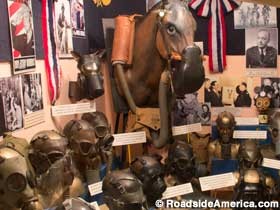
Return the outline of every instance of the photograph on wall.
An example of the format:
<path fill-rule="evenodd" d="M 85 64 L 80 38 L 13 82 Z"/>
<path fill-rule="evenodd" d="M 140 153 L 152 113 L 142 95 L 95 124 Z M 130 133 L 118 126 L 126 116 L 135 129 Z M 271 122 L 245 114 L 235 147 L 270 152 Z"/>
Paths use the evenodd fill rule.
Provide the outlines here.
<path fill-rule="evenodd" d="M 62 0 L 55 2 L 56 25 L 57 37 L 57 46 L 59 54 L 59 57 L 63 58 L 66 57 L 72 57 L 71 52 L 73 49 L 72 30 L 71 21 L 70 4 L 69 0 Z"/>
<path fill-rule="evenodd" d="M 16 74 L 34 70 L 36 65 L 35 44 L 33 21 L 32 9 L 31 0 L 25 0 L 21 1 L 13 0 L 7 0 L 8 4 L 9 21 L 10 29 L 11 44 L 12 48 L 13 65 L 13 73 Z"/>
<path fill-rule="evenodd" d="M 187 125 L 191 124 L 200 123 L 203 125 L 209 125 L 211 120 L 211 107 L 209 103 L 200 103 L 198 100 L 198 93 L 193 93 L 191 94 L 186 94 L 185 93 L 184 98 L 177 98 L 176 100 L 176 104 L 173 109 L 173 124 L 174 126 Z"/>
<path fill-rule="evenodd" d="M 271 97 L 271 101 L 270 108 L 280 108 L 280 92 L 279 94 L 280 88 L 280 78 L 262 78 L 261 81 L 261 86 L 265 92 L 267 92 Z"/>
<path fill-rule="evenodd" d="M 24 122 L 25 128 L 30 127 L 39 123 L 44 122 L 43 102 L 42 85 L 41 78 L 41 74 L 39 73 L 35 73 L 37 74 L 30 74 L 22 75 L 22 82 L 21 80 L 22 88 L 23 101 L 24 113 Z"/>
<path fill-rule="evenodd" d="M 84 1 L 82 0 L 70 0 L 71 10 L 71 20 L 72 30 L 73 36 L 84 37 L 85 37 L 85 25 L 84 8 Z"/>
<path fill-rule="evenodd" d="M 23 113 L 21 95 L 21 90 L 20 77 L 16 76 L 13 77 L 3 78 L 0 79 L 0 86 L 2 98 L 2 102 L 3 110 L 4 115 L 5 131 L 15 131 L 15 130 L 23 128 Z"/>
<path fill-rule="evenodd" d="M 253 28 L 260 27 L 277 27 L 277 12 L 276 7 L 265 5 L 250 3 L 243 2 L 239 8 L 234 11 L 234 23 L 235 29 Z"/>
<path fill-rule="evenodd" d="M 204 101 L 211 104 L 211 107 L 222 107 L 226 106 L 239 107 L 251 107 L 252 103 L 252 98 L 250 93 L 252 92 L 252 81 L 245 77 L 231 78 L 233 77 L 219 77 L 215 78 L 206 78 L 204 85 Z"/>
<path fill-rule="evenodd" d="M 278 46 L 278 29 L 276 28 L 252 28 L 250 29 L 246 29 L 245 36 L 246 34 L 246 68 L 251 69 L 262 69 L 271 68 L 276 70 L 277 66 Z"/>

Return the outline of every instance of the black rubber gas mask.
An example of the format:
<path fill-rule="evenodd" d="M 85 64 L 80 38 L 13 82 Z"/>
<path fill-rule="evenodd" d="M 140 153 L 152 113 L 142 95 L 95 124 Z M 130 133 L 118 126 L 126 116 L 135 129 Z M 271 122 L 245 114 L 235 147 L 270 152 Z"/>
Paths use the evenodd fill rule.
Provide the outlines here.
<path fill-rule="evenodd" d="M 183 141 L 176 141 L 170 148 L 168 152 L 168 158 L 166 159 L 166 163 L 167 173 L 171 174 L 173 176 L 181 183 L 185 183 L 190 182 L 193 177 L 195 177 L 195 159 L 191 145 L 190 145 Z"/>
<path fill-rule="evenodd" d="M 103 195 L 103 199 L 106 204 L 110 210 L 141 210 L 146 209 L 146 199 L 142 189 L 142 184 L 138 178 L 130 172 L 125 170 L 121 171 L 114 171 L 109 174 L 107 174 L 103 181 L 102 187 Z"/>
<path fill-rule="evenodd" d="M 87 99 L 92 100 L 104 94 L 103 81 L 103 76 L 100 69 L 101 62 L 100 60 L 103 55 L 96 53 L 98 54 L 93 54 L 85 55 L 81 56 L 80 54 L 76 52 L 72 52 L 72 54 L 75 59 L 78 63 L 78 68 L 80 71 L 77 82 L 70 82 L 69 85 L 69 98 L 74 100 L 72 101 L 78 101 L 84 98 Z"/>
<path fill-rule="evenodd" d="M 163 193 L 166 189 L 166 185 L 164 181 L 164 168 L 162 164 L 161 165 L 160 160 L 155 157 L 144 155 L 146 156 L 141 156 L 136 158 L 131 164 L 130 168 L 133 174 L 137 176 L 137 177 L 143 184 L 143 189 L 145 196 L 146 194 L 147 200 L 149 205 L 152 206 L 155 204 L 155 201 L 161 198 Z"/>
<path fill-rule="evenodd" d="M 200 88 L 203 84 L 205 79 L 205 75 L 204 68 L 202 62 L 202 60 L 201 51 L 199 47 L 194 45 L 195 46 L 189 46 L 184 49 L 181 55 L 181 61 L 175 60 L 172 61 L 172 70 L 173 68 L 172 76 L 173 84 L 176 95 L 180 97 L 181 96 L 182 98 L 185 94 L 192 93 L 200 89 Z"/>

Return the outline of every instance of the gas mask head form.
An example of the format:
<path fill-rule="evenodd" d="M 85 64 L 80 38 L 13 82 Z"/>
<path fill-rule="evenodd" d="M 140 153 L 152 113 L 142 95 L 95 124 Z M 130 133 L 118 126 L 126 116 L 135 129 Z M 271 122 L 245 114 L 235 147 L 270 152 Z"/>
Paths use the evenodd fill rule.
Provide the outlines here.
<path fill-rule="evenodd" d="M 241 143 L 238 154 L 239 160 L 239 167 L 244 170 L 249 169 L 255 169 L 260 167 L 263 159 L 263 157 L 259 148 L 254 140 L 247 140 Z"/>
<path fill-rule="evenodd" d="M 138 178 L 130 172 L 125 170 L 121 171 L 113 171 L 109 174 L 106 175 L 103 181 L 102 187 L 103 193 L 103 197 L 104 201 L 110 210 L 143 210 L 146 205 L 146 199 L 142 189 L 142 184 Z"/>
<path fill-rule="evenodd" d="M 101 51 L 103 52 L 93 54 L 85 55 L 80 55 L 80 54 L 76 52 L 72 52 L 72 55 L 74 58 L 78 63 L 78 70 L 79 68 L 80 72 L 78 75 L 78 81 L 76 82 L 70 82 L 69 85 L 69 98 L 73 100 L 74 101 L 78 101 L 85 98 L 86 99 L 92 100 L 104 94 L 103 81 L 103 76 L 100 69 L 101 63 L 101 59 L 105 53 L 105 51 Z"/>
<path fill-rule="evenodd" d="M 82 130 L 92 130 L 93 132 L 93 128 L 87 121 L 83 120 L 69 120 L 71 121 L 67 122 L 65 126 L 64 125 L 63 133 L 68 139 L 69 141 L 73 135 L 76 134 Z"/>
<path fill-rule="evenodd" d="M 229 112 L 225 111 L 218 114 L 216 121 L 217 127 L 217 129 L 220 137 L 219 139 L 222 144 L 226 144 L 231 143 L 230 141 L 232 140 L 234 129 L 236 124 L 234 116 Z"/>
<path fill-rule="evenodd" d="M 280 112 L 277 112 L 271 117 L 269 131 L 270 131 L 273 142 L 275 145 L 275 154 L 277 159 L 280 159 Z"/>
<path fill-rule="evenodd" d="M 35 182 L 28 168 L 26 160 L 23 155 L 11 148 L 7 147 L 2 147 L 0 150 L 0 204 L 8 209 L 12 207 L 15 208 L 19 208 L 23 210 L 39 210 L 43 209 L 35 195 L 33 188 L 35 187 Z"/>
<path fill-rule="evenodd" d="M 101 112 L 95 111 L 97 112 L 86 113 L 82 115 L 82 119 L 88 122 L 94 129 L 95 135 L 97 139 L 98 137 L 98 145 L 97 145 L 101 151 L 109 151 L 112 149 L 112 145 L 114 140 L 114 138 L 111 134 L 111 129 L 105 114 L 102 112 Z"/>
<path fill-rule="evenodd" d="M 154 205 L 156 200 L 162 198 L 162 194 L 166 189 L 166 185 L 164 181 L 164 167 L 160 162 L 161 156 L 159 160 L 155 157 L 145 155 L 143 156 L 138 157 L 131 163 L 130 168 L 132 172 L 143 184 L 143 190 L 145 195 L 146 195 L 149 206 L 153 206 Z"/>
<path fill-rule="evenodd" d="M 195 175 L 195 158 L 193 154 L 193 150 L 191 145 L 184 141 L 178 141 L 174 142 L 169 149 L 168 154 L 168 156 L 166 160 L 166 167 L 167 173 L 172 175 L 173 176 L 177 179 L 179 183 L 186 183 L 191 181 L 191 180 Z"/>

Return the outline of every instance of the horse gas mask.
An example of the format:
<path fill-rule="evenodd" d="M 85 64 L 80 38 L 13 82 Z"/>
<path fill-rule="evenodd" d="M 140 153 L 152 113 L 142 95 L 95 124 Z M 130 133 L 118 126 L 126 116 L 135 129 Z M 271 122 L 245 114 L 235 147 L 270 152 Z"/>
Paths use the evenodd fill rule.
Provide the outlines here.
<path fill-rule="evenodd" d="M 99 53 L 101 54 L 94 54 L 84 55 L 82 56 L 76 52 L 72 52 L 72 54 L 75 59 L 78 63 L 78 70 L 79 68 L 80 72 L 78 75 L 78 81 L 76 82 L 70 82 L 69 85 L 69 98 L 74 100 L 72 101 L 78 101 L 85 98 L 91 100 L 95 99 L 104 94 L 103 81 L 103 76 L 100 69 L 101 61 L 99 60 L 103 57 L 104 53 L 104 52 Z"/>
<path fill-rule="evenodd" d="M 269 130 L 271 134 L 272 139 L 275 146 L 275 154 L 277 159 L 280 159 L 280 112 L 276 112 L 271 118 Z"/>
<path fill-rule="evenodd" d="M 171 5 L 162 3 L 162 7 L 159 11 L 159 19 L 158 23 L 159 27 L 159 31 L 157 35 L 157 47 L 161 56 L 168 59 L 169 64 L 169 68 L 173 70 L 171 75 L 174 91 L 177 96 L 184 96 L 185 94 L 192 93 L 196 91 L 201 87 L 203 83 L 205 78 L 205 74 L 204 69 L 202 62 L 202 57 L 200 48 L 194 45 L 193 41 L 194 33 L 196 29 L 196 23 L 188 9 L 188 5 L 172 5 L 178 7 L 178 14 L 172 13 L 170 9 Z M 188 19 L 177 20 L 180 15 L 184 18 L 185 13 L 189 13 L 190 18 Z M 181 4 L 185 4 L 185 2 L 181 2 Z M 187 25 L 189 27 L 184 27 Z"/>
<path fill-rule="evenodd" d="M 195 167 L 195 159 L 191 145 L 183 141 L 176 141 L 170 148 L 168 152 L 168 156 L 166 160 L 166 169 L 168 173 L 176 177 L 179 182 L 182 183 L 186 183 L 191 181 L 194 176 L 195 178 L 196 172 Z"/>
<path fill-rule="evenodd" d="M 1 173 L 0 186 L 1 190 L 0 200 L 0 204 L 8 209 L 12 207 L 15 208 L 19 208 L 23 210 L 39 210 L 44 208 L 39 204 L 34 192 L 33 188 L 35 187 L 35 183 L 28 168 L 27 163 L 23 155 L 12 149 L 7 147 L 0 148 L 0 169 Z"/>
<path fill-rule="evenodd" d="M 145 196 L 142 189 L 142 185 L 140 181 L 137 177 L 128 171 L 123 170 L 121 171 L 114 171 L 111 173 L 106 175 L 103 181 L 102 188 L 104 201 L 110 210 L 141 210 L 146 209 L 146 201 Z"/>
<path fill-rule="evenodd" d="M 145 196 L 146 194 L 147 200 L 149 205 L 152 206 L 155 204 L 155 201 L 161 198 L 163 193 L 166 189 L 166 185 L 164 181 L 164 167 L 160 162 L 161 156 L 160 159 L 156 159 L 156 157 L 148 156 L 140 156 L 135 159 L 131 164 L 130 168 L 132 172 L 143 184 L 143 189 Z"/>

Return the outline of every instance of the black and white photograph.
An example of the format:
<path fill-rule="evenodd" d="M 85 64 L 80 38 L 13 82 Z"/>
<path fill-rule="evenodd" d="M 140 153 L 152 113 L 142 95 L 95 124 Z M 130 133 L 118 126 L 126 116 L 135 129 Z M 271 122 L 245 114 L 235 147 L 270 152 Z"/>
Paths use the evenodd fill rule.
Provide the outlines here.
<path fill-rule="evenodd" d="M 15 131 L 15 130 L 23 128 L 23 113 L 21 96 L 21 92 L 20 77 L 16 76 L 13 77 L 3 78 L 0 79 L 0 86 L 2 98 L 3 105 L 3 109 L 5 124 L 5 131 Z"/>
<path fill-rule="evenodd" d="M 280 88 L 280 78 L 262 78 L 261 81 L 261 86 L 264 91 L 268 93 L 271 97 L 271 103 L 270 108 L 280 108 L 280 92 L 279 94 Z"/>
<path fill-rule="evenodd" d="M 173 124 L 174 126 L 187 125 L 191 124 L 200 123 L 203 125 L 210 125 L 211 117 L 211 107 L 209 103 L 200 103 L 197 98 L 198 94 L 196 93 L 192 93 L 194 94 L 185 94 L 184 98 L 180 98 L 176 99 L 176 104 L 173 111 Z"/>
<path fill-rule="evenodd" d="M 71 21 L 70 4 L 69 0 L 61 0 L 56 2 L 55 3 L 55 7 L 57 35 L 58 40 L 57 41 L 57 46 L 59 54 L 59 57 L 63 58 L 64 57 L 72 57 L 71 55 L 71 51 L 73 51 L 72 29 Z"/>
<path fill-rule="evenodd" d="M 252 92 L 252 81 L 250 81 L 245 77 L 234 78 L 230 77 L 218 77 L 216 78 L 206 78 L 204 85 L 204 101 L 211 104 L 211 107 L 222 107 L 226 106 L 241 107 L 251 107 L 252 103 L 252 100 L 250 92 Z"/>
<path fill-rule="evenodd" d="M 85 25 L 84 8 L 84 1 L 82 0 L 72 0 L 70 1 L 71 9 L 71 18 L 72 30 L 73 36 L 84 37 L 85 37 Z"/>
<path fill-rule="evenodd" d="M 24 114 L 29 114 L 43 109 L 43 102 L 42 89 L 41 78 L 41 74 L 37 73 L 38 74 L 32 74 L 22 75 L 22 91 L 24 106 Z"/>
<path fill-rule="evenodd" d="M 16 74 L 34 70 L 36 64 L 35 47 L 35 43 L 33 22 L 33 18 L 31 0 L 24 0 L 20 1 L 14 0 L 7 0 L 8 4 L 9 19 L 11 43 L 12 47 L 13 67 L 13 73 Z"/>
<path fill-rule="evenodd" d="M 253 29 L 246 29 L 245 36 L 246 34 L 246 68 L 252 68 L 256 69 L 271 68 L 276 69 L 277 67 L 278 44 L 278 29 L 276 28 L 255 28 Z"/>
<path fill-rule="evenodd" d="M 252 3 L 243 2 L 240 6 L 239 8 L 234 11 L 234 23 L 235 29 L 253 28 L 260 27 L 277 27 L 277 12 L 276 7 L 268 6 L 269 5 L 264 5 Z"/>

